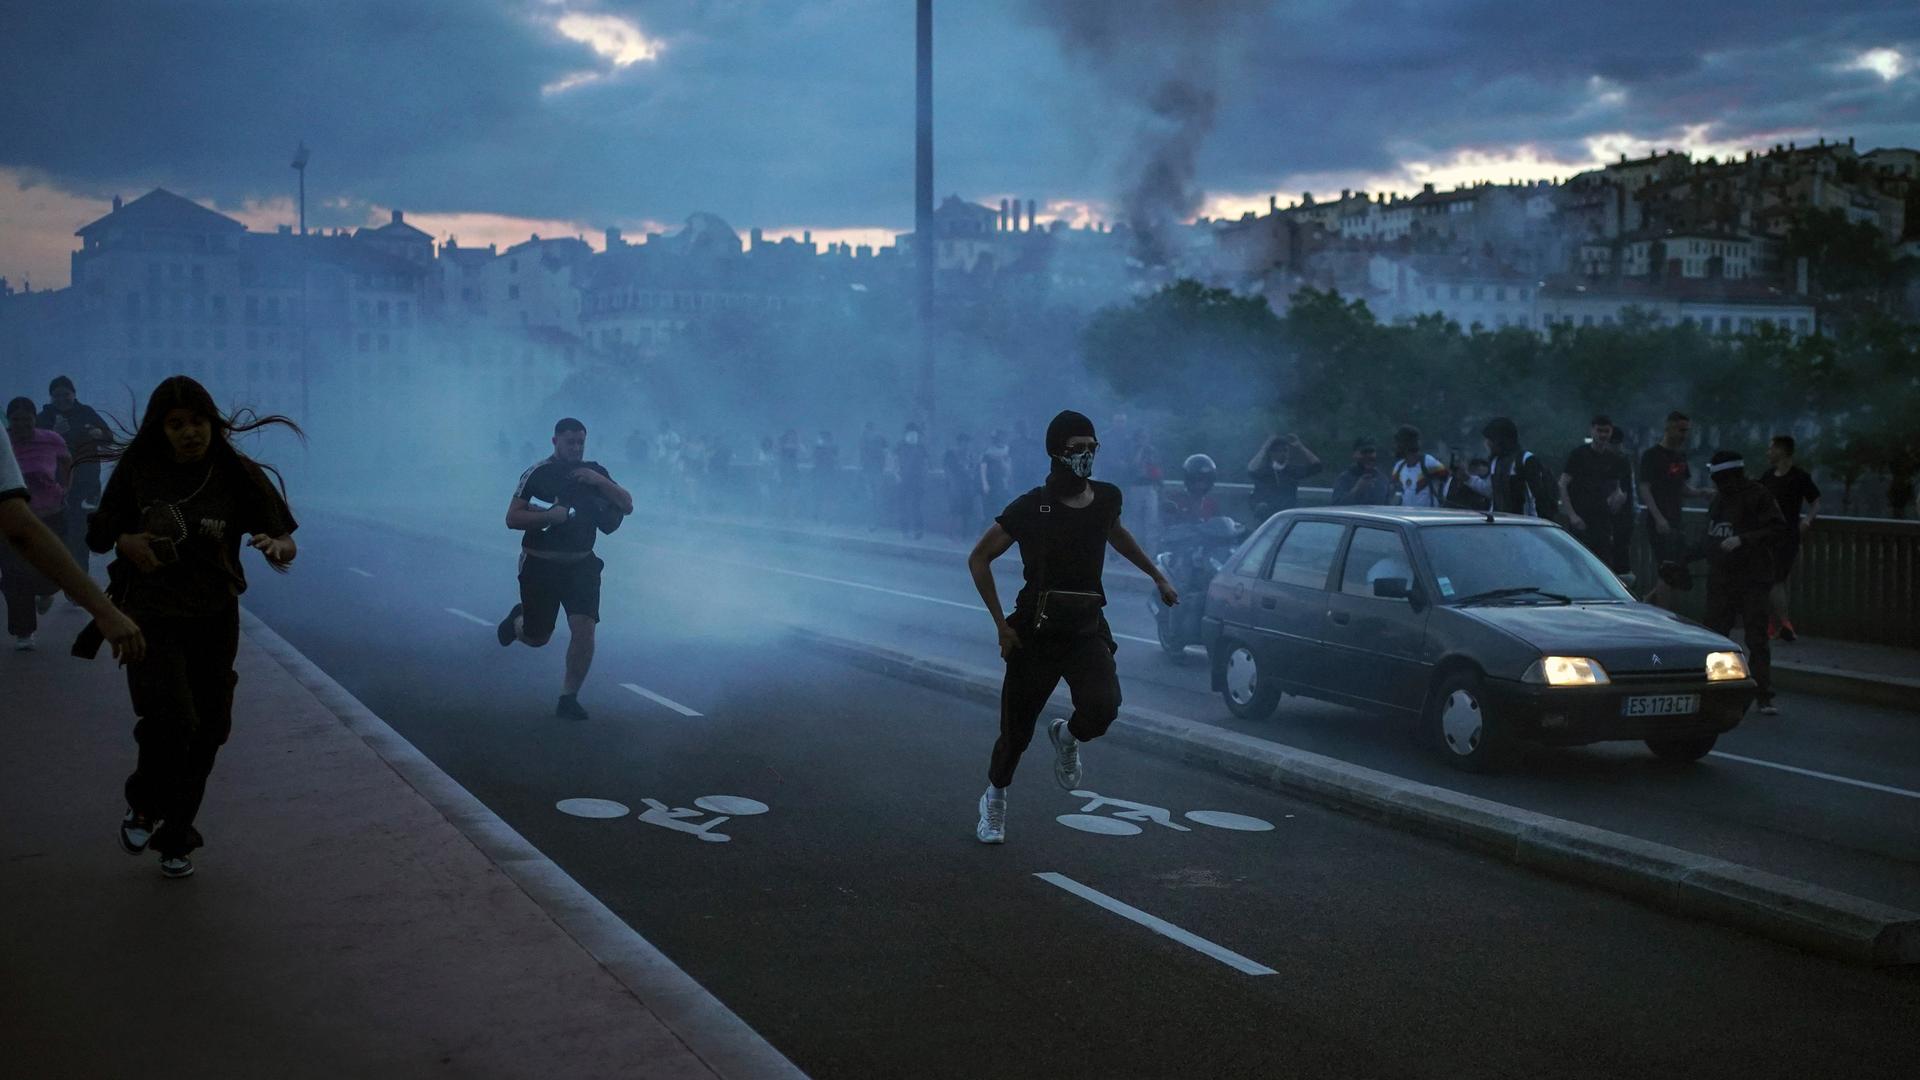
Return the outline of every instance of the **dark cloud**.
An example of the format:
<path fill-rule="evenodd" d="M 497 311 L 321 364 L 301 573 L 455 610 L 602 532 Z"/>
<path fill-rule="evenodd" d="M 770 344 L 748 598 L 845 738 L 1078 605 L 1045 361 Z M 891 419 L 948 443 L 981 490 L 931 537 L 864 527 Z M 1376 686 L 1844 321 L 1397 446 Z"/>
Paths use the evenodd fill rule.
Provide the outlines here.
<path fill-rule="evenodd" d="M 675 220 L 705 208 L 745 225 L 904 225 L 911 219 L 912 5 L 891 0 L 564 0 L 290 0 L 137 4 L 69 0 L 7 7 L 0 21 L 0 163 L 92 196 L 159 183 L 210 194 L 228 205 L 289 190 L 288 153 L 299 138 L 313 146 L 312 193 L 416 208 L 600 221 Z M 1728 140 L 1813 128 L 1875 144 L 1920 145 L 1920 72 L 1892 83 L 1838 67 L 1867 47 L 1897 47 L 1920 56 L 1920 7 L 1879 3 L 1630 2 L 1543 8 L 1534 3 L 1065 0 L 937 0 L 936 79 L 940 193 L 1151 201 L 1191 211 L 1195 191 L 1263 191 L 1294 174 L 1386 171 L 1406 156 L 1529 143 L 1577 159 L 1594 133 L 1621 132 L 1661 141 L 1702 122 Z M 621 14 L 667 46 L 660 59 L 618 70 L 550 25 L 561 11 Z M 602 77 L 553 96 L 541 88 L 582 70 Z M 1613 104 L 1595 92 L 1596 75 L 1625 98 Z"/>

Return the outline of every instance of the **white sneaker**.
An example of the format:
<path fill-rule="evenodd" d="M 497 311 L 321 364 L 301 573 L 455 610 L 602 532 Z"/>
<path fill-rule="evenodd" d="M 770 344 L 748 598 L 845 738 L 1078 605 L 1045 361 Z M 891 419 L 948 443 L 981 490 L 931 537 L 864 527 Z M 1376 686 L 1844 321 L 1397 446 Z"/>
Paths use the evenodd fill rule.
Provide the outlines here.
<path fill-rule="evenodd" d="M 996 797 L 992 788 L 981 795 L 979 802 L 979 820 L 976 831 L 977 838 L 982 844 L 1004 844 L 1005 838 L 1006 797 L 1002 794 Z"/>
<path fill-rule="evenodd" d="M 35 635 L 29 635 L 17 637 L 14 644 L 14 649 L 21 652 L 32 651 L 36 649 Z"/>
<path fill-rule="evenodd" d="M 162 875 L 168 878 L 183 878 L 194 874 L 194 867 L 192 861 L 185 855 L 177 856 L 161 856 L 159 864 Z"/>
<path fill-rule="evenodd" d="M 1056 780 L 1063 789 L 1072 790 L 1081 786 L 1083 778 L 1083 771 L 1078 755 L 1078 741 L 1068 732 L 1068 720 L 1056 719 L 1051 722 L 1049 729 L 1049 738 L 1056 750 L 1056 759 L 1054 770 Z"/>

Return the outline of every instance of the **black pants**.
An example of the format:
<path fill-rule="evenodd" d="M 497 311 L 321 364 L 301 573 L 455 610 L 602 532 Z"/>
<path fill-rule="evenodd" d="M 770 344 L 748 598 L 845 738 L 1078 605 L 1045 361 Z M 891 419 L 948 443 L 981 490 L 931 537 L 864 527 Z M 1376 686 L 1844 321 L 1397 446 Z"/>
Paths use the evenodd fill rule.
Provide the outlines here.
<path fill-rule="evenodd" d="M 900 525 L 903 536 L 910 535 L 916 538 L 924 534 L 925 526 L 924 501 L 925 489 L 922 483 L 915 481 L 903 481 L 900 488 Z"/>
<path fill-rule="evenodd" d="M 1032 739 L 1039 716 L 1062 678 L 1067 682 L 1075 707 L 1067 728 L 1077 740 L 1086 741 L 1103 735 L 1116 717 L 1122 698 L 1114 660 L 1115 645 L 1103 618 L 1094 627 L 1082 633 L 1054 641 L 1037 641 L 1023 628 L 1023 644 L 1008 661 L 1001 696 L 1001 730 L 992 752 L 988 779 L 995 787 L 1008 787 L 1020 758 Z"/>
<path fill-rule="evenodd" d="M 1613 534 L 1616 526 L 1616 517 L 1603 507 L 1598 513 L 1578 511 L 1585 527 L 1573 533 L 1580 543 L 1617 573 L 1625 572 L 1629 567 L 1625 564 L 1617 562 L 1618 550 Z"/>
<path fill-rule="evenodd" d="M 1760 700 L 1764 703 L 1773 697 L 1770 667 L 1770 641 L 1768 631 L 1770 585 L 1764 582 L 1755 583 L 1710 579 L 1707 587 L 1704 624 L 1716 633 L 1729 636 L 1736 620 L 1743 622 L 1743 632 L 1753 676 L 1758 684 Z"/>
<path fill-rule="evenodd" d="M 58 591 L 54 583 L 7 544 L 0 542 L 0 594 L 4 595 L 8 635 L 19 638 L 35 634 L 38 624 L 37 600 Z M 46 526 L 65 541 L 65 514 L 40 518 Z"/>
<path fill-rule="evenodd" d="M 138 764 L 124 786 L 128 806 L 136 812 L 165 822 L 152 836 L 151 846 L 163 856 L 184 855 L 203 843 L 193 826 L 217 752 L 230 734 L 232 701 L 238 674 L 232 669 L 238 646 L 237 606 L 232 612 L 208 617 L 136 619 L 147 639 L 147 655 L 128 667 L 128 681 L 137 721 L 134 733 L 138 748 Z"/>
<path fill-rule="evenodd" d="M 66 495 L 65 512 L 65 527 L 61 534 L 68 550 L 77 564 L 84 570 L 89 569 L 91 554 L 85 543 L 88 513 L 85 503 L 92 502 L 97 503 L 101 493 L 97 485 L 87 488 L 71 487 Z"/>

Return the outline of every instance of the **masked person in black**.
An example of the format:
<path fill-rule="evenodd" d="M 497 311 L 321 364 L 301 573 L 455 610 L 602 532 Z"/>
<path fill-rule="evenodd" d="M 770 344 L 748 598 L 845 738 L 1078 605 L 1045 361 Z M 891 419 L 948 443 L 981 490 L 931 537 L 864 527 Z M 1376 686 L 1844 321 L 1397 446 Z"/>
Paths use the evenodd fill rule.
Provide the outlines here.
<path fill-rule="evenodd" d="M 992 751 L 987 788 L 980 798 L 976 837 L 985 844 L 1005 842 L 1006 790 L 1045 705 L 1062 677 L 1068 683 L 1075 709 L 1070 719 L 1054 719 L 1048 732 L 1056 753 L 1054 776 L 1062 788 L 1073 789 L 1083 783 L 1078 743 L 1102 736 L 1117 714 L 1121 693 L 1113 658 L 1116 647 L 1103 615 L 1102 573 L 1107 545 L 1152 578 L 1167 606 L 1178 602 L 1177 592 L 1121 522 L 1122 489 L 1090 479 L 1098 444 L 1092 422 L 1082 414 L 1064 410 L 1048 426 L 1045 447 L 1053 465 L 1045 483 L 1014 499 L 982 536 L 967 561 L 971 576 L 995 623 L 1006 671 L 1001 697 L 1000 734 Z M 1012 615 L 1003 615 L 990 563 L 1018 542 L 1025 576 Z"/>
<path fill-rule="evenodd" d="M 201 384 L 185 376 L 173 376 L 155 388 L 134 437 L 123 446 L 109 444 L 97 452 L 100 460 L 118 460 L 86 532 L 91 551 L 118 554 L 108 568 L 110 596 L 137 622 L 148 644 L 145 656 L 126 664 L 139 750 L 137 767 L 124 786 L 128 808 L 120 829 L 121 847 L 132 855 L 153 847 L 165 876 L 179 878 L 195 872 L 188 854 L 204 842 L 194 823 L 216 755 L 230 734 L 239 630 L 238 598 L 248 586 L 239 560 L 242 537 L 277 571 L 284 572 L 298 553 L 291 535 L 297 525 L 270 468 L 252 461 L 232 445 L 230 434 L 278 424 L 300 432 L 288 418 L 226 416 Z M 74 651 L 86 656 L 91 624 Z"/>
<path fill-rule="evenodd" d="M 599 611 L 602 562 L 593 552 L 596 530 L 611 534 L 634 508 L 633 498 L 599 463 L 583 460 L 587 433 L 583 422 L 569 417 L 556 422 L 552 442 L 555 453 L 523 472 L 506 513 L 506 528 L 524 532 L 518 577 L 521 597 L 496 630 L 500 645 L 509 646 L 517 640 L 537 649 L 549 641 L 563 606 L 567 614 L 570 633 L 563 684 L 555 715 L 583 721 L 588 716 L 576 699 L 592 662 Z M 536 508 L 535 499 L 549 505 Z"/>
<path fill-rule="evenodd" d="M 1482 432 L 1489 455 L 1490 474 L 1484 479 L 1472 482 L 1473 489 L 1490 499 L 1492 511 L 1548 518 L 1554 517 L 1558 510 L 1557 488 L 1541 460 L 1531 452 L 1522 448 L 1517 425 L 1508 417 L 1496 417 L 1488 422 Z"/>
<path fill-rule="evenodd" d="M 1730 635 L 1736 621 L 1741 621 L 1752 674 L 1759 687 L 1758 710 L 1765 715 L 1777 714 L 1770 677 L 1769 596 L 1775 575 L 1777 549 L 1791 530 L 1767 488 L 1745 475 L 1743 457 L 1736 451 L 1720 450 L 1710 459 L 1709 472 L 1715 491 L 1709 508 L 1707 531 L 1685 556 L 1688 563 L 1705 559 L 1709 567 L 1704 625 L 1718 634 Z M 1662 580 L 1683 579 L 1675 563 L 1662 565 Z"/>

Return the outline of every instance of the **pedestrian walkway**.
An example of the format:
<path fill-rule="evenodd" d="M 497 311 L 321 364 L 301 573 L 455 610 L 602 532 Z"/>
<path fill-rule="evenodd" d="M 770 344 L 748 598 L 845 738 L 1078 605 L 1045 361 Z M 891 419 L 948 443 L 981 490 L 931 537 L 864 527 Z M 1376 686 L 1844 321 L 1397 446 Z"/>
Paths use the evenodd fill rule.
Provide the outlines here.
<path fill-rule="evenodd" d="M 234 734 L 218 761 L 198 826 L 207 840 L 190 879 L 163 879 L 153 855 L 127 856 L 116 844 L 122 782 L 135 757 L 124 677 L 111 660 L 77 661 L 66 650 L 86 616 L 62 602 L 43 623 L 39 652 L 0 652 L 0 803 L 7 825 L 1 840 L 0 1038 L 6 1075 L 25 1077 L 711 1077 L 755 1075 L 707 1061 L 642 1000 L 254 638 L 242 639 Z"/>

